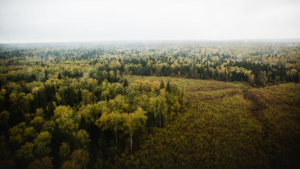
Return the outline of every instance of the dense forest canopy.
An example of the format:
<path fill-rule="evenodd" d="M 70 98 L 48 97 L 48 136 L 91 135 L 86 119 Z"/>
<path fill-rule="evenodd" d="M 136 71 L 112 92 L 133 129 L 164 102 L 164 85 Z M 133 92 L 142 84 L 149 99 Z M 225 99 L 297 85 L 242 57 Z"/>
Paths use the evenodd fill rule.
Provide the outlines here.
<path fill-rule="evenodd" d="M 91 46 L 87 47 L 89 44 L 78 45 L 74 44 L 67 48 L 65 44 L 58 44 L 58 47 L 45 47 L 46 45 L 39 45 L 35 48 L 26 47 L 22 45 L 3 45 L 0 54 L 2 68 L 0 73 L 8 73 L 8 67 L 16 71 L 9 75 L 2 76 L 1 84 L 8 80 L 16 81 L 23 80 L 31 81 L 35 78 L 47 80 L 44 76 L 45 71 L 52 75 L 59 73 L 70 78 L 82 76 L 83 78 L 83 73 L 89 73 L 90 78 L 95 78 L 99 76 L 103 79 L 112 77 L 116 80 L 122 75 L 126 74 L 148 76 L 178 76 L 187 78 L 202 79 L 213 79 L 223 81 L 246 81 L 255 86 L 264 86 L 278 82 L 284 81 L 289 82 L 298 82 L 299 71 L 300 67 L 299 62 L 299 42 L 293 42 L 288 43 L 278 42 L 203 42 L 151 43 L 136 43 L 106 44 L 90 44 Z M 32 68 L 26 73 L 22 70 L 27 69 L 26 65 Z M 37 71 L 41 73 L 33 72 Z"/>
<path fill-rule="evenodd" d="M 159 42 L 56 43 L 42 44 L 0 44 L 0 123 L 1 127 L 0 138 L 0 156 L 1 166 L 8 168 L 161 168 L 240 168 L 290 168 L 299 167 L 300 137 L 299 129 L 300 125 L 300 87 L 300 42 L 227 42 L 219 41 L 199 42 L 195 41 L 175 42 L 163 41 Z"/>

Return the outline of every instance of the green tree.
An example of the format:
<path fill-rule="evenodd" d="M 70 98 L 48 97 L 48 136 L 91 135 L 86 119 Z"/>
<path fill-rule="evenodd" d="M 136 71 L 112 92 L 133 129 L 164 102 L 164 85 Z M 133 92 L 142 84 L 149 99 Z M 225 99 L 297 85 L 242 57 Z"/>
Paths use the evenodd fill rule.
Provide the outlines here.
<path fill-rule="evenodd" d="M 37 133 L 35 129 L 32 127 L 26 127 L 24 131 L 24 135 L 23 135 L 25 140 L 31 141 L 32 140 L 36 137 Z"/>
<path fill-rule="evenodd" d="M 24 122 L 23 122 L 19 124 L 10 129 L 9 130 L 10 135 L 9 139 L 10 137 L 9 142 L 10 142 L 16 145 L 17 146 L 21 145 L 24 141 L 24 136 L 23 138 L 24 131 L 26 127 L 26 123 Z"/>
<path fill-rule="evenodd" d="M 61 169 L 71 169 L 69 168 L 76 169 L 86 169 L 87 167 L 87 165 L 90 159 L 89 160 L 89 155 L 88 151 L 80 149 L 76 150 L 74 150 L 70 156 L 70 160 L 67 161 L 62 164 Z"/>
<path fill-rule="evenodd" d="M 102 85 L 102 81 L 101 77 L 98 77 L 97 85 L 99 86 Z"/>
<path fill-rule="evenodd" d="M 90 142 L 89 135 L 85 130 L 82 130 L 78 131 L 76 135 L 73 136 L 76 138 L 78 146 L 78 148 L 80 148 L 84 150 L 87 149 L 88 143 Z"/>
<path fill-rule="evenodd" d="M 48 104 L 48 108 L 46 116 L 47 119 L 50 119 L 54 114 L 55 106 L 55 102 L 49 102 Z"/>
<path fill-rule="evenodd" d="M 9 119 L 10 113 L 7 111 L 2 111 L 0 114 L 0 126 L 2 130 L 3 131 L 7 131 L 7 130 L 9 126 Z"/>
<path fill-rule="evenodd" d="M 49 144 L 50 144 L 52 136 L 51 135 L 48 131 L 43 131 L 45 132 L 41 132 L 38 136 L 33 142 L 35 147 L 35 153 L 38 158 L 42 158 L 50 154 L 51 152 L 51 148 L 46 146 Z"/>
<path fill-rule="evenodd" d="M 45 157 L 40 160 L 41 159 L 36 159 L 31 163 L 29 164 L 27 169 L 53 169 L 52 160 L 54 158 L 50 157 L 47 156 Z"/>
<path fill-rule="evenodd" d="M 45 123 L 45 119 L 44 121 L 43 117 L 38 116 L 34 118 L 30 123 L 38 132 L 41 131 L 42 128 L 44 123 Z"/>
<path fill-rule="evenodd" d="M 77 93 L 77 103 L 80 103 L 82 100 L 82 93 L 80 88 Z"/>
<path fill-rule="evenodd" d="M 53 120 L 54 120 L 58 130 L 62 135 L 65 139 L 71 139 L 74 132 L 77 132 L 78 130 L 79 125 L 75 121 L 73 118 L 75 115 L 74 116 L 74 111 L 68 106 L 57 106 L 54 112 Z"/>
<path fill-rule="evenodd" d="M 115 95 L 122 94 L 123 94 L 123 88 L 121 84 L 118 84 L 115 88 L 114 93 Z"/>
<path fill-rule="evenodd" d="M 35 115 L 36 117 L 40 117 L 44 118 L 45 117 L 44 110 L 41 108 L 37 108 L 36 111 Z"/>
<path fill-rule="evenodd" d="M 165 87 L 163 80 L 160 84 L 160 88 L 158 89 L 164 89 Z"/>
<path fill-rule="evenodd" d="M 170 93 L 170 86 L 169 81 L 166 86 L 166 91 Z"/>
<path fill-rule="evenodd" d="M 23 160 L 27 163 L 29 163 L 34 160 L 34 149 L 35 145 L 32 143 L 26 142 L 25 145 L 21 146 L 21 148 L 20 149 L 16 151 L 16 155 L 17 159 Z"/>
<path fill-rule="evenodd" d="M 127 87 L 128 86 L 128 82 L 127 79 L 124 79 L 123 87 Z"/>
<path fill-rule="evenodd" d="M 60 160 L 63 162 L 67 161 L 69 157 L 70 153 L 70 147 L 67 143 L 63 142 L 59 149 L 59 152 Z"/>
<path fill-rule="evenodd" d="M 62 77 L 60 73 L 58 75 L 58 79 L 62 79 Z"/>

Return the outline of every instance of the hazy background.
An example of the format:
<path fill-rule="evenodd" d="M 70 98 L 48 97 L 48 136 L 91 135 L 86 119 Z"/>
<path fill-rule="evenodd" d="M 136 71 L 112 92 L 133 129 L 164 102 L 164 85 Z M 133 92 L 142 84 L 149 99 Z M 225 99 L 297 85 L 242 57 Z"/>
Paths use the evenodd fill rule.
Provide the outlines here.
<path fill-rule="evenodd" d="M 277 39 L 300 38 L 300 0 L 217 0 L 212 1 L 186 0 L 151 0 L 147 1 L 141 0 L 113 0 L 99 1 L 85 0 L 83 1 L 77 0 L 0 0 L 0 43 L 54 42 L 95 41 L 128 40 L 225 40 L 248 39 Z"/>

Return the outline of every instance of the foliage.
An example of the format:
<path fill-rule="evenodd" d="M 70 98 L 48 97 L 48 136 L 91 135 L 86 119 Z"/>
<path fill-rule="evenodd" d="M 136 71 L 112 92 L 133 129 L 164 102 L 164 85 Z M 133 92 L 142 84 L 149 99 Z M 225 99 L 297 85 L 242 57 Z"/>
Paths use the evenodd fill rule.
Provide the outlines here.
<path fill-rule="evenodd" d="M 300 115 L 300 88 L 299 84 L 300 60 L 299 44 L 275 43 L 277 47 L 268 43 L 202 42 L 171 42 L 158 45 L 154 43 L 138 47 L 134 45 L 106 45 L 94 47 L 44 47 L 34 48 L 4 47 L 0 49 L 0 164 L 3 168 L 175 168 L 299 168 L 300 150 Z"/>

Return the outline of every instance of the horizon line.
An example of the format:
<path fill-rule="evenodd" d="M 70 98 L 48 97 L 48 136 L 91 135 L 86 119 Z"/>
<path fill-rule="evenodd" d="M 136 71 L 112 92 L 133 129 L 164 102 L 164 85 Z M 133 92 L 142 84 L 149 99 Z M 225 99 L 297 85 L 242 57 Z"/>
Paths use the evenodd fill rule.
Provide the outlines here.
<path fill-rule="evenodd" d="M 280 42 L 300 42 L 300 38 L 275 38 L 273 39 L 222 39 L 218 40 L 214 39 L 215 40 L 209 39 L 180 39 L 174 40 L 176 39 L 170 40 L 166 39 L 156 40 L 106 40 L 88 41 L 51 41 L 45 42 L 47 41 L 31 42 L 0 42 L 0 45 L 11 44 L 37 44 L 56 43 L 86 43 L 113 42 L 148 42 L 167 41 L 171 41 L 175 42 L 182 41 L 203 41 L 201 42 L 210 41 L 250 41 L 255 42 L 255 41 Z"/>

